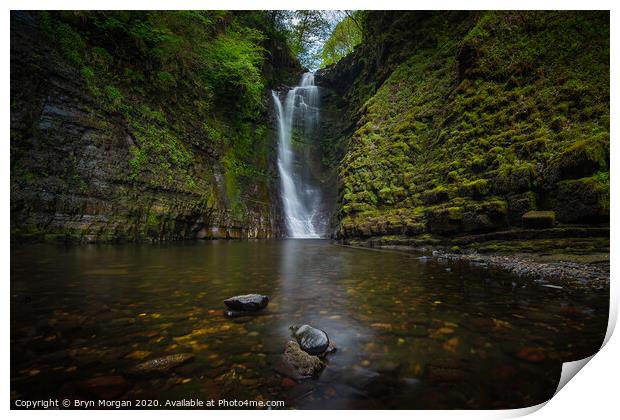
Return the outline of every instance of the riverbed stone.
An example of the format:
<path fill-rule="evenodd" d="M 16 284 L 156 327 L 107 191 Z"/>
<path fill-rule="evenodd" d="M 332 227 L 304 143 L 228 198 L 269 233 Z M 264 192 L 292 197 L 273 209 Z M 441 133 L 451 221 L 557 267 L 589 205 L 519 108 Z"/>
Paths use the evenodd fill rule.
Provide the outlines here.
<path fill-rule="evenodd" d="M 309 354 L 316 355 L 324 354 L 328 350 L 330 342 L 327 334 L 322 330 L 307 325 L 303 325 L 298 328 L 294 326 L 292 328 L 294 331 L 294 336 L 299 344 L 300 348 Z"/>
<path fill-rule="evenodd" d="M 163 374 L 167 373 L 174 368 L 188 362 L 195 357 L 189 353 L 180 353 L 153 359 L 139 364 L 130 372 L 139 375 L 159 374 Z"/>
<path fill-rule="evenodd" d="M 292 340 L 287 342 L 284 353 L 279 361 L 276 365 L 276 370 L 285 376 L 298 380 L 315 376 L 326 366 L 317 356 L 311 355 L 304 351 L 297 342 Z"/>
<path fill-rule="evenodd" d="M 109 375 L 107 376 L 101 376 L 88 379 L 81 381 L 76 384 L 76 389 L 80 394 L 84 394 L 103 399 L 115 399 L 119 397 L 129 390 L 131 386 L 122 375 Z"/>
<path fill-rule="evenodd" d="M 518 351 L 516 355 L 519 359 L 524 360 L 530 362 L 538 362 L 545 361 L 546 357 L 544 349 L 537 347 L 523 347 Z"/>
<path fill-rule="evenodd" d="M 465 377 L 465 372 L 462 363 L 457 360 L 445 360 L 436 360 L 426 365 L 424 372 L 425 379 L 435 382 L 457 382 L 462 381 Z"/>
<path fill-rule="evenodd" d="M 224 301 L 225 305 L 230 309 L 234 311 L 253 312 L 258 311 L 264 309 L 268 305 L 269 301 L 268 296 L 257 294 L 248 294 L 244 295 L 240 295 L 229 298 Z"/>

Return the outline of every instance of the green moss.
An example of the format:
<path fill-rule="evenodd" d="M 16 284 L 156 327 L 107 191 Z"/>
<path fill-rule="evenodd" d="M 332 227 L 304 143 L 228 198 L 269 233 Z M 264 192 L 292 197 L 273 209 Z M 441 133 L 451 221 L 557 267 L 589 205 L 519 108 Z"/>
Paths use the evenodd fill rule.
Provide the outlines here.
<path fill-rule="evenodd" d="M 447 201 L 450 197 L 450 191 L 447 187 L 440 185 L 428 191 L 424 191 L 421 195 L 423 202 L 427 204 L 435 204 Z"/>
<path fill-rule="evenodd" d="M 480 179 L 462 184 L 459 188 L 460 195 L 467 197 L 471 197 L 477 199 L 483 198 L 489 194 L 491 189 L 491 185 L 488 179 Z"/>
<path fill-rule="evenodd" d="M 609 171 L 609 24 L 608 13 L 546 12 L 484 12 L 457 19 L 448 13 L 421 15 L 402 13 L 393 18 L 401 24 L 381 22 L 367 41 L 378 48 L 386 39 L 410 37 L 431 33 L 442 44 L 430 42 L 394 45 L 387 60 L 396 55 L 402 61 L 380 66 L 381 81 L 376 92 L 361 86 L 373 78 L 364 72 L 353 84 L 351 101 L 360 100 L 354 119 L 357 124 L 339 168 L 344 190 L 353 193 L 342 195 L 341 206 L 359 203 L 358 194 L 368 190 L 378 195 L 379 202 L 364 201 L 365 213 L 386 214 L 410 207 L 421 207 L 428 229 L 447 234 L 466 229 L 496 229 L 521 220 L 513 215 L 532 206 L 517 200 L 522 194 L 539 195 L 541 206 L 550 206 L 559 188 L 565 198 L 571 191 L 585 191 L 586 178 Z M 589 205 L 587 214 L 604 216 L 605 187 L 603 183 L 589 186 L 596 192 L 599 211 Z M 461 225 L 450 221 L 448 208 L 462 208 Z M 580 179 L 579 187 L 557 183 L 562 179 Z M 508 218 L 508 200 L 514 205 Z M 402 195 L 393 195 L 401 187 Z M 399 33 L 391 32 L 398 25 Z"/>
<path fill-rule="evenodd" d="M 608 167 L 609 159 L 609 138 L 608 134 L 602 133 L 597 136 L 575 142 L 555 158 L 551 165 L 552 169 L 557 172 L 557 176 L 561 179 L 579 178 L 592 173 L 598 170 L 604 170 Z"/>
<path fill-rule="evenodd" d="M 77 71 L 103 111 L 114 114 L 114 119 L 124 125 L 128 143 L 127 177 L 133 182 L 143 184 L 152 189 L 178 191 L 192 197 L 208 197 L 206 208 L 218 207 L 224 214 L 227 210 L 241 225 L 258 204 L 260 213 L 265 210 L 262 206 L 268 201 L 269 165 L 275 134 L 266 127 L 266 76 L 271 70 L 263 65 L 269 53 L 264 47 L 276 48 L 273 37 L 278 33 L 262 12 L 233 13 L 220 11 L 129 12 L 125 11 L 77 12 L 42 12 L 39 17 L 44 30 L 55 43 L 64 60 Z M 145 216 L 140 220 L 133 218 L 131 224 L 148 228 L 152 221 Z M 218 186 L 212 168 L 223 171 L 224 185 Z M 101 115 L 92 113 L 92 124 L 101 125 Z M 68 177 L 78 185 L 86 185 L 84 179 Z M 133 230 L 127 236 L 136 236 Z"/>
<path fill-rule="evenodd" d="M 120 110 L 123 104 L 123 95 L 121 91 L 116 87 L 111 85 L 106 85 L 104 90 L 109 108 L 115 111 Z"/>
<path fill-rule="evenodd" d="M 136 140 L 138 145 L 131 148 L 133 157 L 130 161 L 133 179 L 137 179 L 141 173 L 149 168 L 158 168 L 154 173 L 154 178 L 152 182 L 156 182 L 162 185 L 168 185 L 174 182 L 175 175 L 180 175 L 190 189 L 195 183 L 191 177 L 190 171 L 194 160 L 193 153 L 169 130 L 148 122 L 144 123 L 136 120 L 132 124 L 132 133 Z"/>
<path fill-rule="evenodd" d="M 163 90 L 167 90 L 172 88 L 176 86 L 177 82 L 176 78 L 170 73 L 166 71 L 159 71 L 156 76 L 157 86 Z"/>
<path fill-rule="evenodd" d="M 82 67 L 81 72 L 82 75 L 88 84 L 90 84 L 94 83 L 95 79 L 95 73 L 93 69 L 91 67 L 85 66 L 86 67 Z"/>
<path fill-rule="evenodd" d="M 79 66 L 83 65 L 86 45 L 84 40 L 81 35 L 77 32 L 69 25 L 65 23 L 59 23 L 55 28 L 55 35 L 58 40 L 61 50 L 66 59 L 74 65 Z"/>
<path fill-rule="evenodd" d="M 551 211 L 529 211 L 523 215 L 522 220 L 524 228 L 550 228 L 554 226 L 556 218 L 555 212 Z"/>
<path fill-rule="evenodd" d="M 450 207 L 448 208 L 447 209 L 447 214 L 449 219 L 452 220 L 458 220 L 462 219 L 462 208 L 458 207 Z"/>

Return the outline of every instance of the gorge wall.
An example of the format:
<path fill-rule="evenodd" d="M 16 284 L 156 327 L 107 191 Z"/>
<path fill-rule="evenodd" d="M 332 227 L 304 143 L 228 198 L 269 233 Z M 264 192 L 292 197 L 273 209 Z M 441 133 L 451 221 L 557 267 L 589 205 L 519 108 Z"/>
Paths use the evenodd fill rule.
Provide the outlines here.
<path fill-rule="evenodd" d="M 340 62 L 317 73 L 316 82 L 331 92 L 332 105 L 340 100 L 348 118 L 331 135 L 339 154 L 339 184 L 338 211 L 334 218 L 334 236 L 340 238 L 410 238 L 451 237 L 521 226 L 521 216 L 529 210 L 552 210 L 561 224 L 604 225 L 609 221 L 609 18 L 608 12 L 367 12 L 362 44 Z"/>
<path fill-rule="evenodd" d="M 276 136 L 267 100 L 269 89 L 280 83 L 295 83 L 302 69 L 264 15 L 258 13 L 206 12 L 11 12 L 11 231 L 13 240 L 129 241 L 207 238 L 279 237 L 282 227 L 276 163 Z"/>
<path fill-rule="evenodd" d="M 270 89 L 285 91 L 297 84 L 303 71 L 266 13 L 252 12 L 12 12 L 11 18 L 11 237 L 20 240 L 132 241 L 207 238 L 281 237 L 284 231 L 277 167 L 277 137 Z M 324 190 L 324 208 L 333 212 L 330 235 L 340 239 L 370 238 L 420 240 L 493 232 L 521 226 L 521 215 L 530 210 L 554 210 L 559 223 L 572 226 L 606 226 L 609 219 L 609 12 L 452 12 L 374 11 L 365 13 L 362 44 L 338 63 L 315 73 L 321 99 L 320 133 L 307 164 Z"/>

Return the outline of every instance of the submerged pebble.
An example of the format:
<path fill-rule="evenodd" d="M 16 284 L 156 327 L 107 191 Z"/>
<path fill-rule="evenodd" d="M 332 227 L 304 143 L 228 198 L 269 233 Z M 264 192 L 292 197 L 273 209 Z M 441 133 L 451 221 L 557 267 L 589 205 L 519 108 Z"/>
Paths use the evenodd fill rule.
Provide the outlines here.
<path fill-rule="evenodd" d="M 193 359 L 193 355 L 189 353 L 179 353 L 154 359 L 138 364 L 130 373 L 139 374 L 166 373 L 172 369 Z"/>

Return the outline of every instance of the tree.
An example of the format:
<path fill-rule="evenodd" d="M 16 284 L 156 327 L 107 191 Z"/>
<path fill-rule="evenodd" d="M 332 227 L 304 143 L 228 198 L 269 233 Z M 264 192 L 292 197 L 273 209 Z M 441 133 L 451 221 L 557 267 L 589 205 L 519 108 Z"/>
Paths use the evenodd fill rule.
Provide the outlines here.
<path fill-rule="evenodd" d="M 321 52 L 321 60 L 322 58 L 321 68 L 335 63 L 348 54 L 353 51 L 354 47 L 362 42 L 362 31 L 363 11 L 347 12 L 345 18 L 338 23 L 325 43 Z"/>
<path fill-rule="evenodd" d="M 310 10 L 298 10 L 294 11 L 279 11 L 279 13 L 271 15 L 277 22 L 281 30 L 286 34 L 287 42 L 292 53 L 297 56 L 301 64 L 308 69 L 313 70 L 319 67 L 321 60 L 320 52 L 323 44 L 329 35 L 333 24 L 331 17 L 332 11 Z"/>

